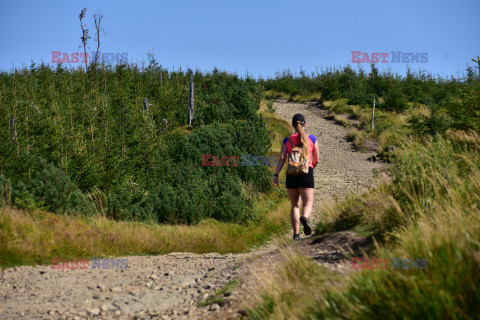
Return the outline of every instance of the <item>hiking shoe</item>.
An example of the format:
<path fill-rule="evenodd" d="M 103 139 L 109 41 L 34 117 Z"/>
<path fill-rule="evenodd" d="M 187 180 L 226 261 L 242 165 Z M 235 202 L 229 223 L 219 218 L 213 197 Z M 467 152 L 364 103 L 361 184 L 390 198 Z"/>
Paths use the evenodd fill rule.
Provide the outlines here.
<path fill-rule="evenodd" d="M 300 222 L 302 223 L 304 230 L 304 234 L 308 236 L 309 235 L 312 233 L 311 229 L 308 225 L 308 223 L 307 218 L 306 218 L 303 216 L 300 217 Z"/>
<path fill-rule="evenodd" d="M 300 240 L 300 238 L 299 234 L 295 234 L 293 237 L 293 240 Z"/>

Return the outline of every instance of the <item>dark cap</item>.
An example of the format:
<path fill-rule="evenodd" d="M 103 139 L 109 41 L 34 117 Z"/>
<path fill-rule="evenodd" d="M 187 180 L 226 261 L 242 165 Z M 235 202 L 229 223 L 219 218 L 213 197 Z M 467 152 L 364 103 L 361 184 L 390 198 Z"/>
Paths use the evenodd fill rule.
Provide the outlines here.
<path fill-rule="evenodd" d="M 305 125 L 305 119 L 303 115 L 301 114 L 295 114 L 292 120 L 292 125 L 295 125 L 299 120 L 303 126 L 304 123 Z"/>

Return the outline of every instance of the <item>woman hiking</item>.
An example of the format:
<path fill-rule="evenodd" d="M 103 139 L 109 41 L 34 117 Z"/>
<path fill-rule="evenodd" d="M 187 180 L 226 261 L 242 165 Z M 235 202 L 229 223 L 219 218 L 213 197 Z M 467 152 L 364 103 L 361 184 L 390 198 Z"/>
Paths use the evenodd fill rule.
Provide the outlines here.
<path fill-rule="evenodd" d="M 291 204 L 291 209 L 290 214 L 292 226 L 294 232 L 293 239 L 299 241 L 299 224 L 302 223 L 304 234 L 308 236 L 311 234 L 311 229 L 308 224 L 308 220 L 312 212 L 314 193 L 314 181 L 313 170 L 318 163 L 319 151 L 317 139 L 314 135 L 307 136 L 304 131 L 305 123 L 305 117 L 301 114 L 295 114 L 292 120 L 292 125 L 295 129 L 295 133 L 284 139 L 281 146 L 280 157 L 274 175 L 273 182 L 274 186 L 278 186 L 279 181 L 278 176 L 288 156 L 289 163 L 287 169 L 286 182 L 286 186 Z M 303 211 L 300 217 L 300 210 L 301 200 L 303 203 Z"/>

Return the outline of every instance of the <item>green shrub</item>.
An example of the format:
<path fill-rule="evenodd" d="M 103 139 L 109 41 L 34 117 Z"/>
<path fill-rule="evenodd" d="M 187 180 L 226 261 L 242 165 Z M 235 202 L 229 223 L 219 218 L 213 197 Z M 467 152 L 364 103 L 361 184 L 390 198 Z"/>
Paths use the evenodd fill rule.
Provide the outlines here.
<path fill-rule="evenodd" d="M 408 120 L 410 126 L 414 132 L 420 135 L 424 135 L 427 134 L 431 135 L 440 134 L 444 134 L 448 129 L 452 127 L 453 123 L 452 118 L 447 115 L 443 113 L 432 112 L 431 116 L 417 115 L 412 115 Z"/>
<path fill-rule="evenodd" d="M 242 194 L 243 183 L 235 171 L 228 171 L 221 167 L 214 167 L 210 173 L 206 171 L 196 163 L 190 161 L 183 163 L 170 165 L 165 173 L 164 179 L 151 197 L 154 205 L 153 211 L 159 222 L 195 224 L 206 218 L 214 218 L 221 221 L 232 222 L 245 222 L 254 217 L 252 202 Z"/>
<path fill-rule="evenodd" d="M 403 112 L 408 109 L 408 101 L 406 96 L 398 86 L 393 85 L 388 91 L 388 92 L 385 97 L 384 101 L 381 105 L 381 108 L 388 111 Z"/>
<path fill-rule="evenodd" d="M 252 120 L 256 118 L 256 112 L 259 107 L 260 97 L 261 93 L 258 86 L 254 83 L 247 82 L 235 77 L 222 73 L 205 79 L 201 86 L 196 90 L 197 100 L 193 125 L 196 126 L 218 122 L 223 123 L 233 120 L 248 119 Z"/>
<path fill-rule="evenodd" d="M 472 129 L 478 132 L 480 131 L 480 80 L 469 85 L 462 90 L 457 99 L 450 99 L 446 104 L 446 108 L 448 111 L 448 115 L 452 117 L 453 121 L 452 127 L 462 130 Z"/>
<path fill-rule="evenodd" d="M 212 191 L 207 188 L 207 176 L 200 166 L 192 161 L 180 163 L 173 162 L 164 168 L 164 175 L 157 188 L 152 191 L 152 198 L 154 205 L 154 212 L 159 222 L 194 224 L 209 216 L 208 210 L 215 210 L 209 205 L 213 204 Z"/>
<path fill-rule="evenodd" d="M 15 185 L 12 193 L 12 197 L 14 205 L 19 208 L 31 210 L 46 210 L 49 208 L 45 204 L 43 200 L 36 199 L 32 194 L 30 190 L 26 184 L 22 181 L 18 181 Z"/>
<path fill-rule="evenodd" d="M 106 198 L 106 205 L 108 209 L 108 217 L 122 221 L 157 221 L 157 217 L 154 211 L 154 206 L 153 199 L 149 196 L 147 192 L 136 192 L 124 186 L 120 186 L 109 192 Z"/>
<path fill-rule="evenodd" d="M 351 91 L 349 95 L 348 96 L 348 104 L 352 105 L 356 105 L 367 106 L 372 104 L 373 102 L 373 96 L 362 89 L 363 90 L 357 90 Z"/>
<path fill-rule="evenodd" d="M 56 167 L 52 163 L 47 163 L 45 159 L 39 159 L 40 171 L 36 172 L 29 185 L 20 180 L 16 185 L 13 192 L 13 197 L 15 205 L 31 209 L 39 209 L 48 210 L 57 213 L 87 213 L 92 209 L 92 205 L 87 198 L 70 179 L 64 172 Z"/>

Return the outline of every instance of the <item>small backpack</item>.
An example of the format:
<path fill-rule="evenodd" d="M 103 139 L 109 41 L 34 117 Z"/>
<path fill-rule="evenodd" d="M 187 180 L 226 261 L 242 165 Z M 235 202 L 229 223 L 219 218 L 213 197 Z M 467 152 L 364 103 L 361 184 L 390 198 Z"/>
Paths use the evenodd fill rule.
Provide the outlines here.
<path fill-rule="evenodd" d="M 287 175 L 297 176 L 307 174 L 309 170 L 309 166 L 306 160 L 303 150 L 299 147 L 294 145 L 289 135 L 288 140 L 293 148 L 290 153 L 288 159 L 287 171 Z"/>

